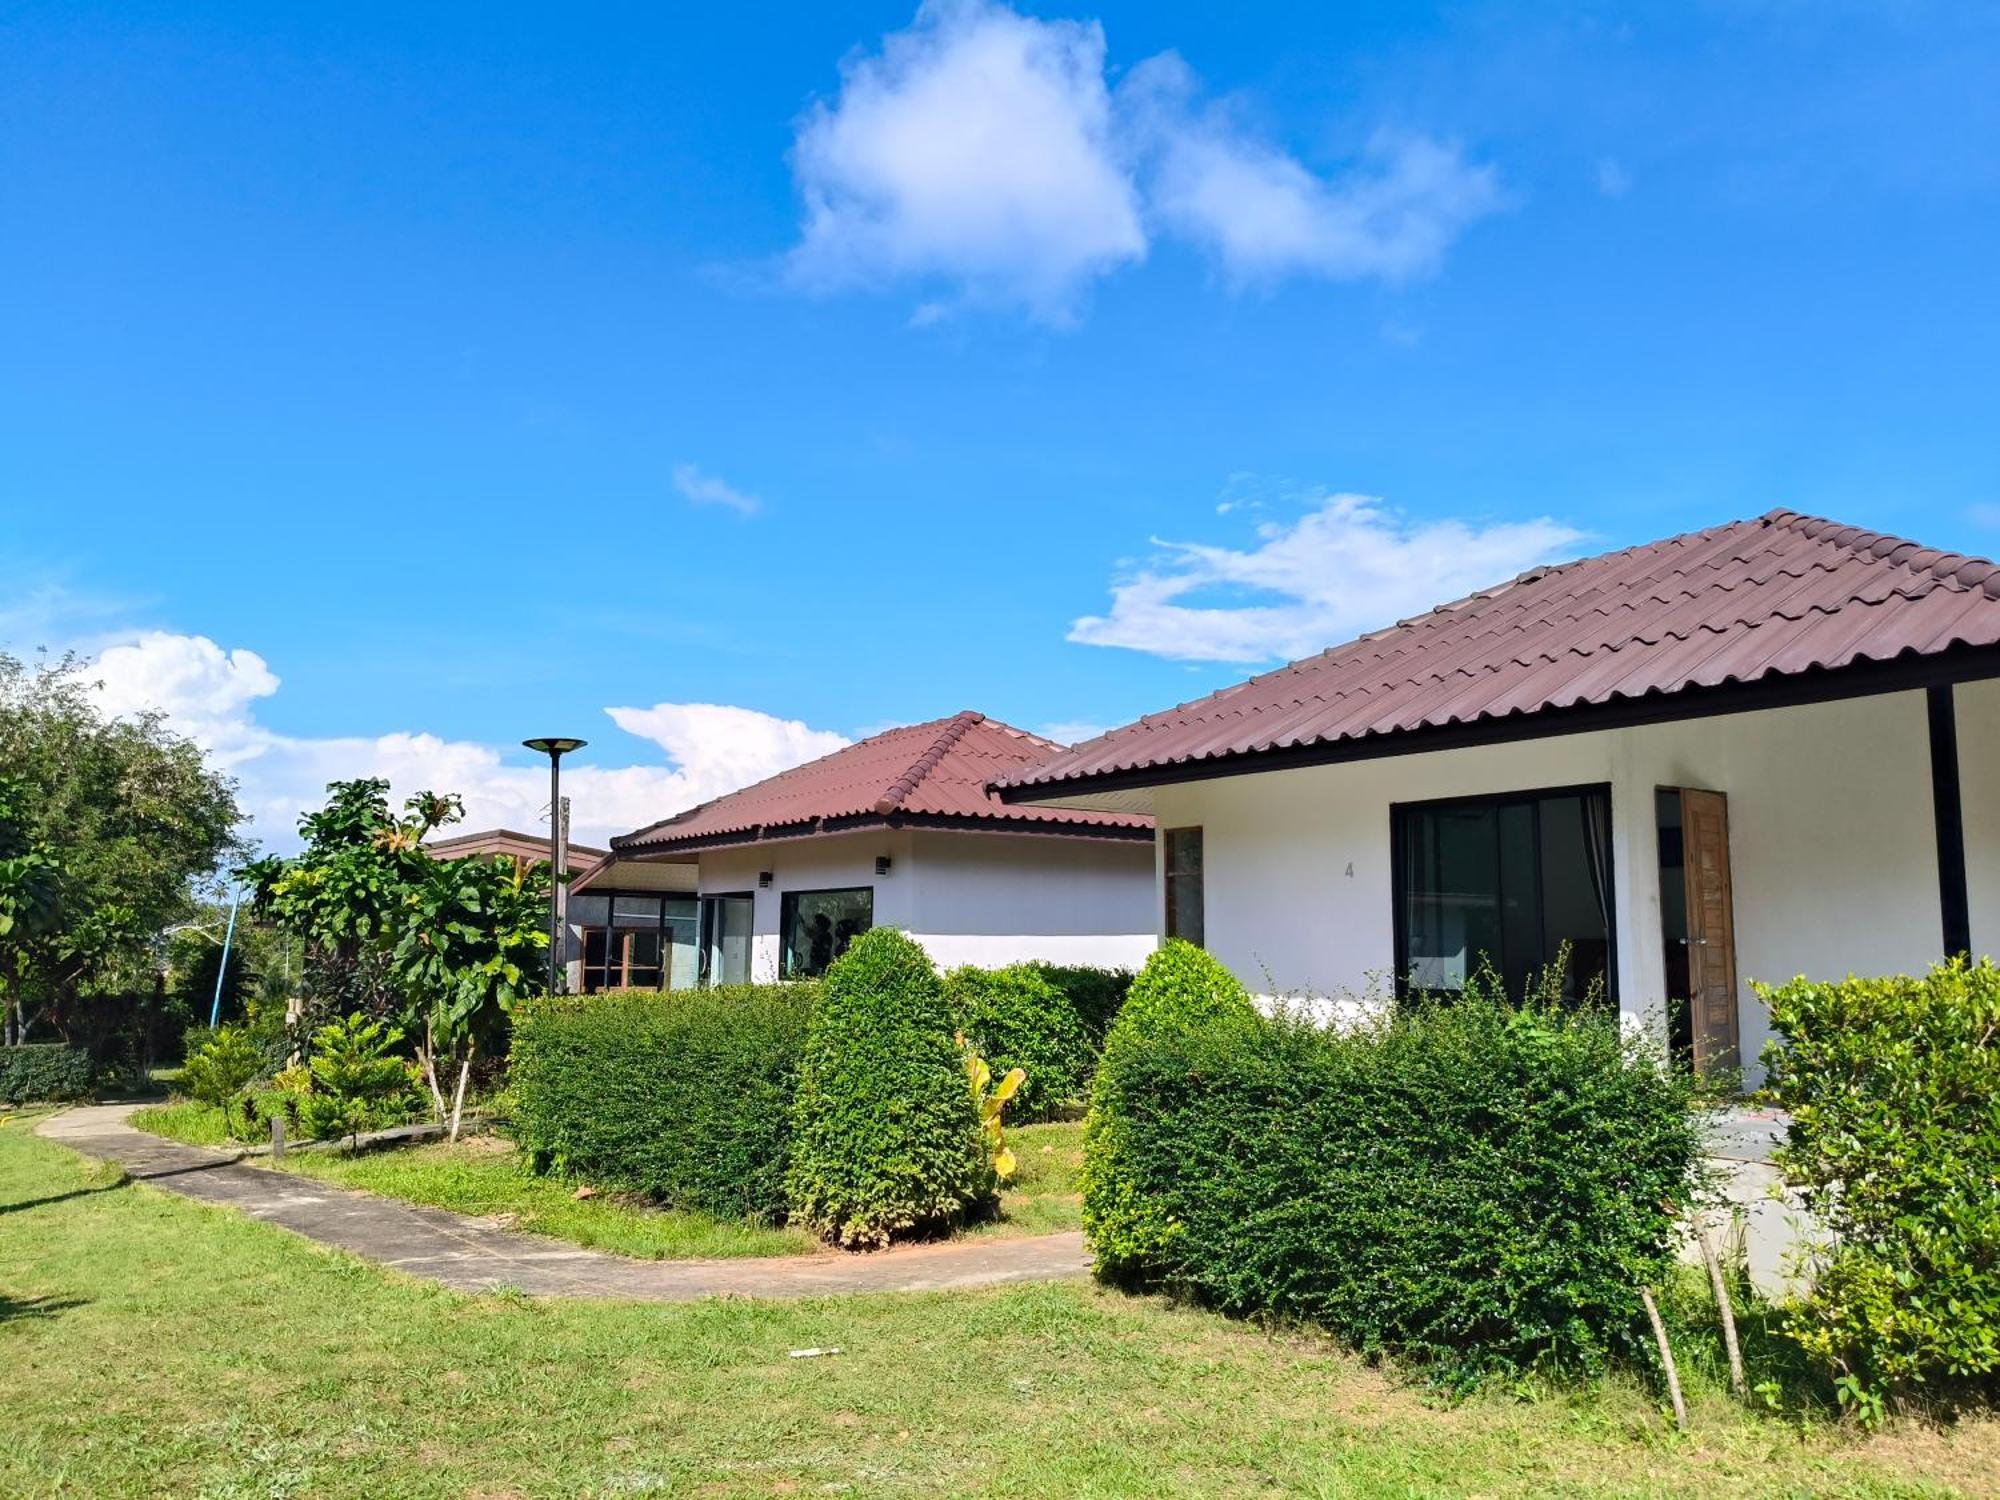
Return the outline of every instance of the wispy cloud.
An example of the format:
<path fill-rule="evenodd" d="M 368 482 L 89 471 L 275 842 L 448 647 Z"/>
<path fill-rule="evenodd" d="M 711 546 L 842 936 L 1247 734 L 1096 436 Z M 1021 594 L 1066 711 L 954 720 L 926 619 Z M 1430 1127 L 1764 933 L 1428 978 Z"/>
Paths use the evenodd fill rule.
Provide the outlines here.
<path fill-rule="evenodd" d="M 1068 638 L 1083 644 L 1124 647 L 1176 660 L 1251 663 L 1301 657 L 1551 561 L 1583 541 L 1583 533 L 1548 517 L 1519 522 L 1419 521 L 1403 516 L 1370 496 L 1319 493 L 1296 521 L 1262 523 L 1248 547 L 1154 540 L 1155 556 L 1114 580 L 1110 612 L 1076 619 Z"/>
<path fill-rule="evenodd" d="M 1616 159 L 1608 156 L 1598 159 L 1595 170 L 1595 181 L 1599 193 L 1608 198 L 1621 198 L 1631 190 L 1633 183 L 1629 171 Z"/>
<path fill-rule="evenodd" d="M 762 510 L 763 502 L 759 497 L 736 488 L 720 478 L 706 474 L 693 464 L 683 462 L 675 467 L 673 477 L 675 487 L 683 497 L 695 504 L 721 506 L 746 517 L 754 516 Z"/>
<path fill-rule="evenodd" d="M 1379 134 L 1357 160 L 1338 172 L 1318 172 L 1247 127 L 1228 104 L 1208 101 L 1192 68 L 1169 52 L 1140 62 L 1115 91 L 1107 80 L 1105 31 L 1097 20 L 1036 19 L 993 0 L 928 0 L 910 26 L 843 64 L 838 94 L 812 108 L 799 124 L 791 162 L 805 210 L 801 239 L 788 261 L 795 282 L 819 289 L 910 281 L 947 292 L 925 296 L 911 322 L 934 323 L 959 305 L 1016 307 L 1055 325 L 1071 321 L 1085 290 L 1100 277 L 1144 259 L 1159 234 L 1191 241 L 1214 255 L 1233 284 L 1268 283 L 1290 275 L 1398 280 L 1431 272 L 1465 226 L 1501 205 L 1495 170 L 1467 161 L 1459 145 L 1419 134 Z"/>

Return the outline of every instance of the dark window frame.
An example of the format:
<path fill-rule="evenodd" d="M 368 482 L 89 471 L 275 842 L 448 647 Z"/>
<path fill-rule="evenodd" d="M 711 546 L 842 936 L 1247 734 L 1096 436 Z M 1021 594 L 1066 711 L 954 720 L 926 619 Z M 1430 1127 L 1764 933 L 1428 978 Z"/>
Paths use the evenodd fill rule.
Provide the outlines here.
<path fill-rule="evenodd" d="M 610 961 L 611 935 L 617 933 L 656 932 L 660 942 L 659 982 L 647 988 L 663 993 L 672 986 L 671 923 L 665 910 L 669 902 L 693 900 L 697 903 L 697 937 L 700 929 L 699 893 L 676 891 L 594 888 L 582 894 L 606 898 L 606 919 L 604 923 L 575 923 L 580 993 L 598 993 L 617 988 L 633 988 L 626 985 L 601 984 L 596 990 L 591 987 L 590 976 L 594 967 L 608 981 L 613 969 Z M 619 924 L 615 919 L 619 899 L 644 899 L 658 902 L 659 915 L 654 926 Z M 605 933 L 606 963 L 593 967 L 588 961 L 590 935 L 594 932 Z M 619 964 L 618 969 L 621 974 L 629 973 L 629 965 Z"/>
<path fill-rule="evenodd" d="M 791 927 L 798 897 L 866 893 L 869 903 L 869 926 L 861 931 L 873 930 L 874 924 L 874 884 L 827 887 L 790 889 L 780 892 L 777 953 L 778 977 L 781 981 L 820 977 L 820 974 L 795 974 L 787 972 L 787 961 Z"/>
<path fill-rule="evenodd" d="M 1410 984 L 1411 958 L 1409 951 L 1407 876 L 1403 819 L 1410 813 L 1464 808 L 1495 809 L 1507 805 L 1535 804 L 1557 798 L 1602 795 L 1605 811 L 1604 903 L 1606 912 L 1606 952 L 1604 1002 L 1613 1012 L 1619 1009 L 1618 966 L 1618 904 L 1617 815 L 1611 782 L 1594 782 L 1519 789 L 1515 791 L 1394 802 L 1390 803 L 1391 889 L 1395 997 L 1399 1002 L 1425 996 L 1450 998 L 1456 991 L 1419 989 Z M 1540 825 L 1538 817 L 1535 822 L 1538 870 Z"/>
<path fill-rule="evenodd" d="M 751 936 L 754 956 L 755 922 L 755 890 L 726 890 L 722 891 L 703 891 L 698 893 L 697 940 L 697 986 L 707 988 L 716 983 L 709 966 L 709 957 L 712 946 L 712 913 L 715 909 L 709 903 L 731 900 L 746 900 L 750 902 L 752 915 Z M 746 982 L 751 977 L 746 972 Z"/>
<path fill-rule="evenodd" d="M 1206 869 L 1204 824 L 1172 826 L 1161 831 L 1163 921 L 1162 930 L 1167 940 L 1183 939 L 1205 949 L 1206 926 L 1205 873 Z M 1200 846 L 1201 872 L 1197 885 L 1200 937 L 1188 938 L 1177 930 L 1176 913 L 1176 880 L 1173 857 L 1173 841 L 1176 835 L 1194 834 Z"/>

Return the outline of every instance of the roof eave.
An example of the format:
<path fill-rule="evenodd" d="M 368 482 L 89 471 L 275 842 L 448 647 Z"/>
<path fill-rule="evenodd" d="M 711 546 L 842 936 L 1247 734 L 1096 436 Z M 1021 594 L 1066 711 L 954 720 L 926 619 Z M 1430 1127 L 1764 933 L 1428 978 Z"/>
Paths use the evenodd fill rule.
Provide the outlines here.
<path fill-rule="evenodd" d="M 1538 710 L 1453 723 L 1084 774 L 1027 783 L 991 783 L 989 791 L 1007 805 L 1043 805 L 1098 794 L 1314 766 L 1361 761 L 1818 703 L 2000 677 L 2000 646 L 1958 647 L 1935 653 L 1763 676 L 1759 679 Z"/>

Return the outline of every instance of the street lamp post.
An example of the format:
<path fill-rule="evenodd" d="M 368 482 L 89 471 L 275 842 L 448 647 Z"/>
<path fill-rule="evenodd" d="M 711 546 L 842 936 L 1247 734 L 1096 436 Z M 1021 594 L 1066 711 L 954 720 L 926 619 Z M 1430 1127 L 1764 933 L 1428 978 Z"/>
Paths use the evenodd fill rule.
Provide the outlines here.
<path fill-rule="evenodd" d="M 584 747 L 587 742 L 581 739 L 564 737 L 543 737 L 523 741 L 524 747 L 549 756 L 551 770 L 550 837 L 551 889 L 549 923 L 550 943 L 549 966 L 549 990 L 552 995 L 561 989 L 559 980 L 565 943 L 562 897 L 566 872 L 566 841 L 564 837 L 560 788 L 560 760 L 564 754 Z"/>

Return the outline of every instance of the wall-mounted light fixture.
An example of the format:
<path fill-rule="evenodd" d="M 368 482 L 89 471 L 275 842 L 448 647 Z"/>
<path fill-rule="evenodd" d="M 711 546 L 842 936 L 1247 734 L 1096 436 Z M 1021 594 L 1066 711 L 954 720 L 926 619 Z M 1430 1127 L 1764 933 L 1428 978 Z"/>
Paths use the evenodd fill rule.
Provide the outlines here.
<path fill-rule="evenodd" d="M 773 873 L 768 871 L 758 873 L 757 881 L 759 888 L 767 889 L 773 885 Z"/>
<path fill-rule="evenodd" d="M 892 866 L 892 860 L 888 855 L 877 856 L 874 862 L 874 874 L 879 877 L 886 876 L 890 873 Z"/>

